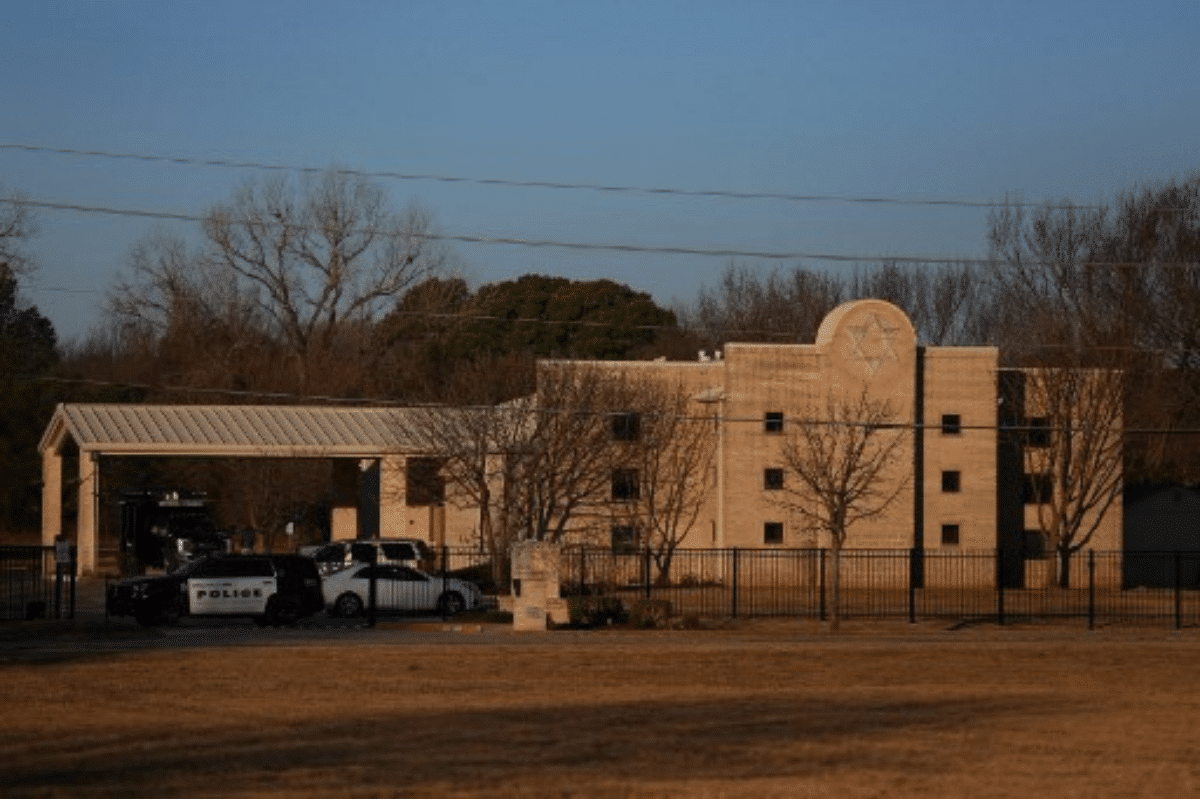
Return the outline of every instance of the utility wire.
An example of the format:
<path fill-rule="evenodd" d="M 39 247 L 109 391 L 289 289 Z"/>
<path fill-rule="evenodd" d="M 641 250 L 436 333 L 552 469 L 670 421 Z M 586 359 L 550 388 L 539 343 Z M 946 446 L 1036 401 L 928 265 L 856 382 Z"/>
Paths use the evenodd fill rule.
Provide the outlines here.
<path fill-rule="evenodd" d="M 959 199 L 921 199 L 878 196 L 851 196 L 709 189 L 694 190 L 665 187 L 646 187 L 532 180 L 528 181 L 385 171 L 369 171 L 333 168 L 335 172 L 371 178 L 407 181 L 426 181 L 493 186 L 568 190 L 731 199 L 780 201 L 798 203 L 838 203 L 884 205 L 984 208 L 1007 207 L 1045 207 L 1041 204 L 1009 201 L 978 201 Z M 84 150 L 15 143 L 0 143 L 0 149 L 106 159 L 125 160 L 193 166 L 313 173 L 326 172 L 327 168 L 224 159 L 209 159 L 193 157 L 175 157 L 152 154 L 118 152 L 106 150 Z M 1074 205 L 1051 206 L 1051 208 L 1093 210 L 1100 206 Z"/>
<path fill-rule="evenodd" d="M 839 254 L 825 254 L 806 252 L 783 252 L 693 248 L 673 246 L 660 246 L 577 242 L 474 235 L 459 235 L 428 233 L 419 236 L 424 239 L 490 245 L 507 245 L 537 248 L 550 248 L 582 250 L 740 258 L 755 258 L 771 260 L 813 260 L 849 263 L 879 261 L 918 264 L 934 264 L 993 263 L 993 261 L 943 257 L 905 256 L 868 257 Z M 52 210 L 120 216 L 137 217 L 195 222 L 202 222 L 206 217 L 179 212 L 116 208 L 112 207 L 22 199 L 18 202 L 24 205 Z M 319 226 L 294 225 L 290 227 L 319 230 Z M 374 231 L 381 234 L 385 231 Z"/>
<path fill-rule="evenodd" d="M 793 251 L 789 252 L 694 248 L 687 247 L 577 242 L 487 236 L 428 233 L 417 237 L 437 241 L 449 241 L 488 245 L 507 245 L 537 248 L 555 248 L 562 249 L 736 258 L 754 258 L 770 260 L 804 260 L 843 263 L 897 263 L 915 265 L 960 265 L 993 266 L 1004 262 L 1000 259 L 990 259 L 898 255 L 870 256 Z M 23 199 L 13 202 L 44 209 L 108 215 L 202 222 L 206 217 L 186 213 L 28 200 Z M 1086 265 L 1097 267 L 1125 267 L 1144 266 L 1144 262 L 1112 261 L 1089 261 Z M 1199 265 L 1193 261 L 1153 262 L 1158 266 L 1194 268 Z M 291 225 L 297 229 L 319 230 L 319 226 Z M 1031 261 L 1026 264 L 1050 266 L 1050 262 Z"/>

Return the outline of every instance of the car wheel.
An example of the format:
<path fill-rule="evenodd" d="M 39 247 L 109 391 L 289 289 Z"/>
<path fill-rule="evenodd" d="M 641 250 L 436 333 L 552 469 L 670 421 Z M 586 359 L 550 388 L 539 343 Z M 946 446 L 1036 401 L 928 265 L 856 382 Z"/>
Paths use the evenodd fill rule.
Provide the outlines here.
<path fill-rule="evenodd" d="M 462 595 L 457 592 L 447 592 L 440 597 L 438 603 L 439 611 L 446 616 L 454 616 L 463 612 L 466 607 L 466 603 Z"/>
<path fill-rule="evenodd" d="M 162 621 L 168 624 L 173 624 L 178 622 L 184 611 L 182 599 L 177 599 L 166 606 L 161 616 Z"/>
<path fill-rule="evenodd" d="M 334 605 L 334 610 L 337 616 L 348 617 L 356 617 L 362 614 L 364 606 L 360 597 L 352 592 L 347 592 L 338 597 Z"/>
<path fill-rule="evenodd" d="M 269 599 L 266 609 L 266 617 L 271 625 L 276 626 L 293 624 L 301 617 L 296 604 L 276 596 Z"/>

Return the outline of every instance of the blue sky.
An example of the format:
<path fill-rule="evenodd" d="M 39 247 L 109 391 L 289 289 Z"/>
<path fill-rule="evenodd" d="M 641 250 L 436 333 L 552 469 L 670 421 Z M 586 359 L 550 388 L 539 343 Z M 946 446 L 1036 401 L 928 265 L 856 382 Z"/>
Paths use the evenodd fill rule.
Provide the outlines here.
<path fill-rule="evenodd" d="M 1194 2 L 736 2 L 20 2 L 0 1 L 0 74 L 6 75 L 0 144 L 490 179 L 917 200 L 1108 200 L 1117 192 L 1200 171 L 1200 3 Z M 397 209 L 414 200 L 429 208 L 445 234 L 663 247 L 857 256 L 981 257 L 986 253 L 984 208 L 708 198 L 381 179 Z M 251 170 L 138 162 L 0 148 L 0 182 L 39 201 L 198 215 L 230 195 Z M 25 292 L 67 339 L 87 333 L 132 244 L 159 224 L 192 233 L 187 223 L 44 210 L 34 247 L 42 268 Z M 663 305 L 692 301 L 701 285 L 714 285 L 730 258 L 461 244 L 454 247 L 474 284 L 539 272 L 583 279 L 607 277 L 649 292 Z M 740 260 L 765 271 L 797 261 Z M 809 267 L 849 268 L 808 260 Z"/>

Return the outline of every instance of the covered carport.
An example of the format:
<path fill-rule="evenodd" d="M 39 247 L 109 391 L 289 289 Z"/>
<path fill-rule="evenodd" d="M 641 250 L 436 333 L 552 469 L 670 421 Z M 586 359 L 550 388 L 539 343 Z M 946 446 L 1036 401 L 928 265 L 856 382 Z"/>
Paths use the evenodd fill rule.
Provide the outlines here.
<path fill-rule="evenodd" d="M 404 433 L 404 408 L 198 405 L 59 404 L 39 444 L 43 469 L 42 514 L 42 544 L 51 546 L 63 532 L 64 449 L 72 441 L 78 449 L 78 511 L 76 532 L 79 572 L 94 575 L 98 564 L 101 459 L 105 456 L 332 459 L 335 501 L 330 527 L 334 539 L 356 538 L 360 529 L 358 483 L 363 473 L 378 468 L 380 485 L 391 487 L 377 529 L 381 535 L 416 535 L 427 539 L 436 514 L 405 512 L 404 492 L 406 459 L 416 453 Z"/>

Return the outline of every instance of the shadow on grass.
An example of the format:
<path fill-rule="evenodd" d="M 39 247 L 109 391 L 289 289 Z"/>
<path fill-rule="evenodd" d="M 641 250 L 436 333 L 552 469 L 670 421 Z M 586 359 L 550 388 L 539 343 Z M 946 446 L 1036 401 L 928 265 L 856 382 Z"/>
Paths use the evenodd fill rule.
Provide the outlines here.
<path fill-rule="evenodd" d="M 394 712 L 291 726 L 227 719 L 206 727 L 181 727 L 166 718 L 157 735 L 135 730 L 57 738 L 0 765 L 0 792 L 7 796 L 66 795 L 78 796 L 377 795 L 557 795 L 662 792 L 645 788 L 676 780 L 707 781 L 795 779 L 879 765 L 882 751 L 901 769 L 937 772 L 944 753 L 931 744 L 918 744 L 925 736 L 944 731 L 984 730 L 1005 716 L 1053 713 L 1045 704 L 986 698 L 900 702 L 881 700 L 831 700 L 793 696 L 761 696 L 690 703 L 582 703 L 558 708 L 532 707 L 503 710 Z"/>

